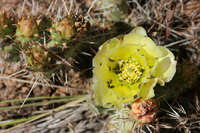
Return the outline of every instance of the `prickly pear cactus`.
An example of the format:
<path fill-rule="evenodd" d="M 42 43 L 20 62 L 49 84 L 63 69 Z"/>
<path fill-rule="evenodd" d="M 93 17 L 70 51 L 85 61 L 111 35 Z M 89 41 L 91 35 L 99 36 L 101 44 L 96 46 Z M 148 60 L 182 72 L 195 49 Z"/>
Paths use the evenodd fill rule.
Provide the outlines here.
<path fill-rule="evenodd" d="M 89 23 L 85 22 L 83 18 L 84 17 L 79 16 L 79 17 L 71 15 L 70 15 L 61 19 L 60 21 L 54 22 L 52 28 L 50 30 L 51 37 L 52 41 L 48 44 L 48 47 L 60 46 L 64 46 L 68 43 L 75 39 L 79 37 L 83 31 L 86 31 L 89 25 Z"/>
<path fill-rule="evenodd" d="M 43 15 L 39 17 L 38 17 L 36 21 L 37 21 L 38 28 L 40 35 L 44 34 L 44 32 L 48 32 L 48 29 L 51 27 L 52 23 L 51 25 L 52 21 L 51 18 L 47 16 Z"/>
<path fill-rule="evenodd" d="M 82 16 L 70 15 L 64 17 L 60 20 L 56 22 L 54 17 L 50 17 L 45 15 L 35 16 L 23 16 L 20 18 L 14 19 L 17 17 L 9 16 L 6 14 L 0 14 L 0 38 L 4 38 L 8 36 L 14 37 L 12 38 L 13 44 L 8 46 L 3 47 L 4 56 L 6 52 L 10 61 L 19 61 L 22 57 L 28 67 L 35 71 L 48 71 L 51 66 L 55 66 L 52 68 L 57 68 L 57 62 L 62 59 L 67 60 L 74 57 L 79 54 L 83 46 L 83 44 L 77 40 L 82 37 L 82 33 L 88 30 L 89 26 L 89 23 L 85 21 Z M 20 56 L 22 52 L 24 56 Z"/>
<path fill-rule="evenodd" d="M 11 14 L 7 13 L 0 13 L 0 39 L 12 38 L 15 32 L 16 27 L 15 26 L 15 20 L 14 16 L 13 18 Z"/>
<path fill-rule="evenodd" d="M 28 17 L 24 17 L 24 16 L 19 20 L 18 20 L 16 32 L 16 39 L 22 43 L 26 43 L 33 40 L 36 40 L 38 36 L 38 26 L 36 21 L 37 20 L 30 16 Z"/>
<path fill-rule="evenodd" d="M 63 43 L 68 41 L 73 38 L 76 32 L 74 24 L 74 20 L 73 19 L 69 17 L 66 17 L 61 20 L 57 22 L 55 22 L 50 30 L 51 37 L 52 41 L 48 44 L 48 47 L 51 47 L 59 45 L 63 46 L 61 45 L 65 44 Z"/>
<path fill-rule="evenodd" d="M 45 69 L 47 69 L 49 64 L 51 63 L 51 57 L 49 56 L 49 52 L 36 43 L 35 42 L 32 46 L 32 47 L 29 48 L 26 54 L 27 56 L 28 66 L 32 69 L 36 71 L 45 71 Z"/>

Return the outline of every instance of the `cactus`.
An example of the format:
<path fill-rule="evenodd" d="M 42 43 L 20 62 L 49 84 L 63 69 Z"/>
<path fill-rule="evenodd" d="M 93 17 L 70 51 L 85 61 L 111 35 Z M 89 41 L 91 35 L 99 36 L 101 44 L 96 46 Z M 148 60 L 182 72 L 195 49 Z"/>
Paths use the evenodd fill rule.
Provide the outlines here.
<path fill-rule="evenodd" d="M 15 48 L 11 45 L 7 45 L 7 42 L 11 40 L 14 36 L 16 28 L 15 23 L 16 23 L 15 20 L 16 20 L 14 16 L 9 12 L 10 13 L 4 12 L 0 12 L 0 46 L 1 44 L 0 48 L 2 49 L 0 55 L 7 58 L 8 60 L 17 61 L 18 61 L 19 58 L 16 56 L 18 53 Z M 10 54 L 10 55 L 8 54 L 9 52 Z"/>
<path fill-rule="evenodd" d="M 87 30 L 88 26 L 88 23 L 85 22 L 83 18 L 84 17 L 79 16 L 79 17 L 71 15 L 70 15 L 63 18 L 59 21 L 54 23 L 51 29 L 50 30 L 51 37 L 52 41 L 48 44 L 48 47 L 61 46 L 61 47 L 66 45 L 68 43 L 74 39 L 78 38 L 81 34 L 83 30 L 84 31 Z"/>
<path fill-rule="evenodd" d="M 14 17 L 9 16 L 6 14 L 0 14 L 0 37 L 4 39 L 7 35 L 15 37 L 13 45 L 5 46 L 4 51 L 4 53 L 8 53 L 8 57 L 10 61 L 19 61 L 21 50 L 26 55 L 28 66 L 32 69 L 36 71 L 44 71 L 49 69 L 50 65 L 56 63 L 56 59 L 60 60 L 62 58 L 68 60 L 69 57 L 75 57 L 79 52 L 82 49 L 83 43 L 77 41 L 81 37 L 83 32 L 88 30 L 89 23 L 85 21 L 83 17 L 81 16 L 69 15 L 56 22 L 52 22 L 54 18 L 49 18 L 48 16 L 42 15 L 38 17 L 30 16 L 23 16 L 18 19 L 14 19 Z M 52 55 L 57 55 L 60 57 L 53 58 L 52 59 Z M 44 39 L 46 39 L 46 43 L 43 43 Z"/>
<path fill-rule="evenodd" d="M 133 128 L 137 123 L 137 121 L 136 121 L 131 117 L 129 111 L 130 113 L 130 109 L 128 108 L 123 108 L 119 110 L 116 110 L 112 115 L 111 114 L 107 120 L 107 124 L 106 122 L 108 132 L 119 133 L 131 133 Z"/>
<path fill-rule="evenodd" d="M 48 44 L 48 48 L 49 47 L 60 45 L 62 46 L 64 42 L 70 41 L 69 40 L 73 37 L 74 37 L 76 31 L 75 30 L 74 22 L 72 18 L 68 17 L 66 17 L 61 20 L 57 22 L 55 22 L 50 30 L 51 37 L 52 41 Z"/>
<path fill-rule="evenodd" d="M 38 25 L 38 28 L 40 33 L 49 30 L 47 29 L 51 27 L 51 19 L 47 16 L 43 15 L 36 20 Z"/>
<path fill-rule="evenodd" d="M 80 37 L 82 32 L 87 30 L 88 26 L 88 22 L 87 24 L 82 17 L 78 17 L 70 15 L 65 17 L 64 18 L 57 22 L 51 23 L 52 19 L 50 19 L 47 17 L 43 16 L 37 20 L 37 34 L 41 35 L 45 32 L 47 38 L 47 45 L 38 45 L 35 40 L 40 41 L 42 37 L 34 37 L 37 39 L 33 39 L 33 43 L 29 43 L 28 49 L 26 51 L 28 61 L 28 65 L 29 65 L 31 69 L 38 71 L 44 71 L 48 70 L 50 64 L 55 64 L 56 60 L 60 60 L 60 58 L 68 59 L 68 57 L 75 57 L 79 52 L 76 51 L 81 50 L 82 44 L 83 43 L 75 43 L 78 38 Z M 57 58 L 52 58 L 52 55 L 59 55 L 55 57 Z M 66 48 L 67 45 L 67 50 Z"/>
<path fill-rule="evenodd" d="M 26 52 L 28 64 L 30 68 L 36 71 L 43 71 L 47 70 L 48 66 L 51 62 L 52 60 L 50 56 L 49 57 L 49 52 L 36 43 L 34 43 L 30 48 L 29 47 L 27 52 Z"/>
<path fill-rule="evenodd" d="M 47 40 L 49 40 L 49 38 L 50 34 L 49 29 L 52 25 L 51 18 L 47 16 L 43 15 L 41 17 L 37 18 L 36 23 L 37 21 L 38 28 L 39 38 L 38 38 L 40 42 L 44 43 L 43 42 L 44 38 Z"/>
<path fill-rule="evenodd" d="M 38 35 L 38 26 L 36 20 L 32 17 L 28 16 L 30 17 L 24 17 L 24 16 L 18 21 L 17 25 L 16 34 L 16 40 L 20 41 L 23 44 L 29 42 L 33 40 L 36 40 Z"/>
<path fill-rule="evenodd" d="M 0 39 L 4 40 L 4 39 L 8 38 L 12 38 L 15 32 L 15 30 L 16 28 L 14 24 L 15 24 L 15 18 L 13 17 L 12 16 L 10 13 L 0 13 Z"/>

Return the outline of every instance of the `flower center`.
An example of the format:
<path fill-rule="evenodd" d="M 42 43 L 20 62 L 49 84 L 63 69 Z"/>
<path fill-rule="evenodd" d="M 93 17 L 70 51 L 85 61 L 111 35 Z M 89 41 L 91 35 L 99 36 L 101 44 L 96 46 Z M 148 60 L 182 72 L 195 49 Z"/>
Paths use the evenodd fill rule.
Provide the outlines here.
<path fill-rule="evenodd" d="M 132 58 L 130 58 L 126 60 L 119 60 L 117 65 L 118 71 L 117 69 L 117 74 L 119 78 L 120 79 L 118 80 L 123 82 L 124 81 L 128 83 L 128 84 L 132 84 L 136 82 L 141 78 L 144 71 L 144 69 L 137 61 Z"/>

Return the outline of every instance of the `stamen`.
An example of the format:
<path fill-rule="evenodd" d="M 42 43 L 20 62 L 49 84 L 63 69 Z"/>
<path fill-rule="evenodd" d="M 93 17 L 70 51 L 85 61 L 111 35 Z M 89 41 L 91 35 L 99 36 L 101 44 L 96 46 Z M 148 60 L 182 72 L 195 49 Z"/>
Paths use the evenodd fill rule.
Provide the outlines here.
<path fill-rule="evenodd" d="M 144 71 L 144 68 L 133 58 L 131 57 L 126 60 L 119 60 L 114 70 L 115 70 L 115 71 L 119 78 L 119 81 L 124 81 L 128 83 L 128 84 L 132 84 L 137 82 L 141 78 Z M 117 69 L 119 70 L 116 70 Z"/>

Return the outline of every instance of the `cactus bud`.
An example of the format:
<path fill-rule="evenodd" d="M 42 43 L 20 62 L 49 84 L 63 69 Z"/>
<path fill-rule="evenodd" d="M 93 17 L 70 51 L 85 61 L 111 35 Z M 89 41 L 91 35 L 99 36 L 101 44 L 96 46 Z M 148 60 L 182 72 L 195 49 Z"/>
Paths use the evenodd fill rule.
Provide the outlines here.
<path fill-rule="evenodd" d="M 34 45 L 30 48 L 29 49 L 27 52 L 28 65 L 34 70 L 41 71 L 42 71 L 46 68 L 47 68 L 48 63 L 52 60 L 51 59 L 49 55 L 48 51 L 47 51 L 40 46 L 36 44 L 32 44 Z"/>
<path fill-rule="evenodd" d="M 29 41 L 38 35 L 38 27 L 36 21 L 31 17 L 22 17 L 22 19 L 18 21 L 16 33 L 17 40 L 23 42 L 21 43 L 25 43 Z"/>
<path fill-rule="evenodd" d="M 135 101 L 132 105 L 132 110 L 130 112 L 131 116 L 136 120 L 137 120 L 142 124 L 151 122 L 156 114 L 157 110 L 157 105 L 155 101 L 155 100 L 152 99 L 146 100 L 139 99 Z"/>
<path fill-rule="evenodd" d="M 68 43 L 70 41 L 74 39 L 76 39 L 80 36 L 83 31 L 87 31 L 88 27 L 89 27 L 89 23 L 85 22 L 82 16 L 67 16 L 65 17 L 59 21 L 54 23 L 52 28 L 50 30 L 51 35 L 52 39 L 52 40 L 48 45 L 48 47 L 51 47 L 59 45 L 63 46 L 63 45 Z"/>

